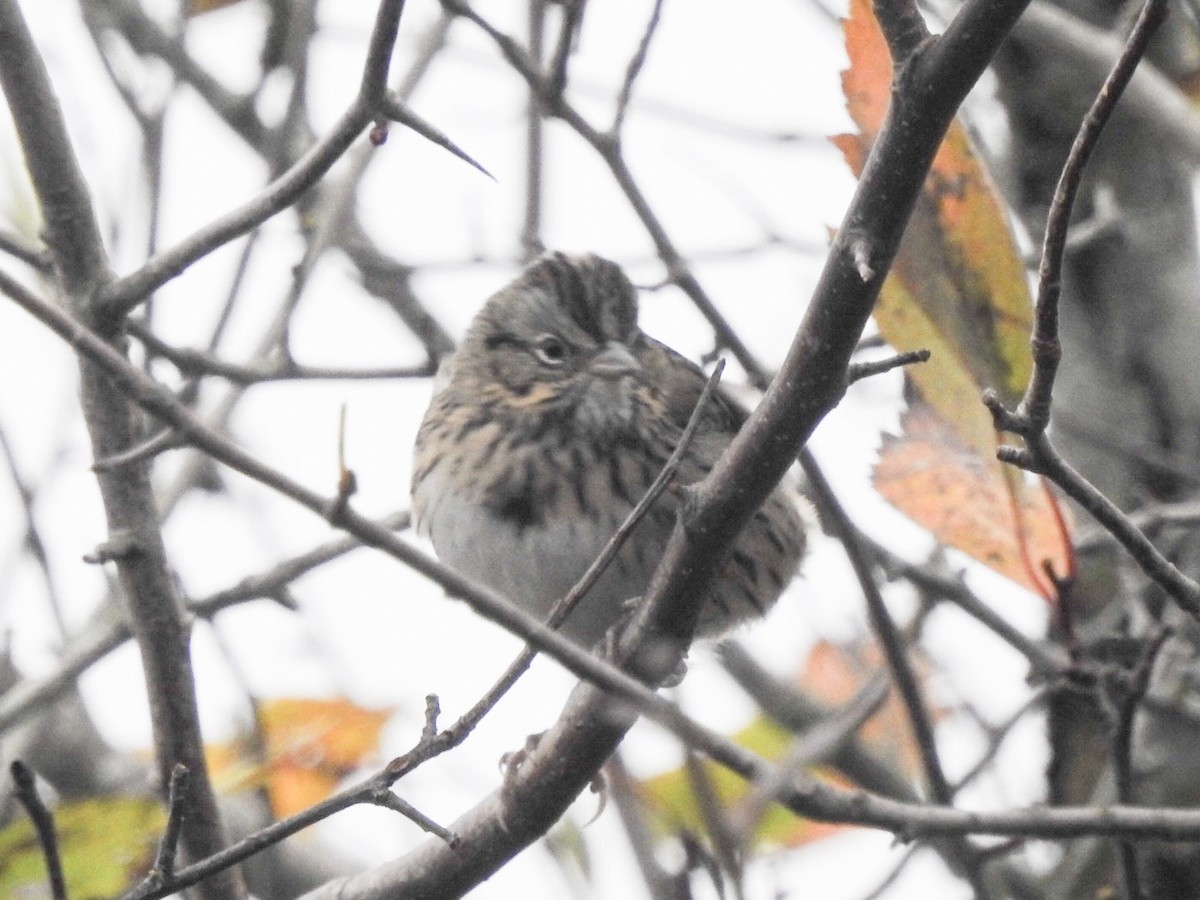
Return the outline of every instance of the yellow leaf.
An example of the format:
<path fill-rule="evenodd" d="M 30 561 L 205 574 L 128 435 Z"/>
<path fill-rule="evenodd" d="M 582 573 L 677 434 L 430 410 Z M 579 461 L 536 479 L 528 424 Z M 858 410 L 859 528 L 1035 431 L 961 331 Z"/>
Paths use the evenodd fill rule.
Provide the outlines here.
<path fill-rule="evenodd" d="M 147 872 L 156 852 L 158 838 L 165 825 L 165 812 L 157 801 L 142 797 L 113 797 L 66 803 L 53 810 L 67 893 L 74 900 L 117 896 Z M 0 832 L 0 897 L 38 896 L 37 890 L 44 887 L 48 898 L 47 876 L 41 851 L 31 822 L 24 815 Z"/>
<path fill-rule="evenodd" d="M 705 820 L 688 771 L 681 767 L 644 780 L 639 785 L 639 793 L 649 812 L 653 823 L 662 834 L 676 834 L 684 830 L 700 835 L 706 831 Z M 757 846 L 795 847 L 826 836 L 841 828 L 800 818 L 775 803 L 766 808 L 754 831 L 753 843 Z M 734 741 L 768 759 L 780 760 L 794 737 L 775 722 L 760 716 L 733 737 Z M 750 788 L 741 777 L 708 761 L 701 761 L 705 776 L 722 809 L 731 810 L 746 796 Z"/>

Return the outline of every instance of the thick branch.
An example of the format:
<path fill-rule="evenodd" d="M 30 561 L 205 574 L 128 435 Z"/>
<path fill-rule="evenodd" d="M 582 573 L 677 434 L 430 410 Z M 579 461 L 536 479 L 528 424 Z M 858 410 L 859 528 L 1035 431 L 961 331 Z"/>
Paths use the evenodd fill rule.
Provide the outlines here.
<path fill-rule="evenodd" d="M 163 791 L 176 764 L 183 764 L 194 776 L 194 807 L 184 827 L 184 845 L 194 857 L 203 857 L 220 850 L 225 842 L 221 820 L 206 768 L 196 706 L 194 683 L 187 647 L 189 633 L 180 611 L 165 553 L 148 471 L 144 466 L 133 466 L 98 476 L 108 527 L 108 547 L 119 547 L 117 569 L 142 658 Z M 102 334 L 92 338 L 116 359 L 125 359 L 108 341 L 115 339 L 117 324 L 112 318 L 97 315 L 93 297 L 112 280 L 87 187 L 82 177 L 45 69 L 14 0 L 0 0 L 0 76 L 46 224 L 47 238 L 66 303 L 80 318 L 96 324 Z M 140 419 L 127 401 L 86 354 L 80 356 L 81 401 L 95 457 L 117 454 L 140 441 Z M 205 897 L 235 898 L 245 894 L 237 873 L 225 873 L 202 888 Z"/>
<path fill-rule="evenodd" d="M 109 275 L 107 261 L 87 186 L 68 138 L 65 121 L 45 67 L 15 0 L 0 1 L 0 80 L 44 220 L 44 236 L 68 295 L 74 298 L 87 294 Z"/>

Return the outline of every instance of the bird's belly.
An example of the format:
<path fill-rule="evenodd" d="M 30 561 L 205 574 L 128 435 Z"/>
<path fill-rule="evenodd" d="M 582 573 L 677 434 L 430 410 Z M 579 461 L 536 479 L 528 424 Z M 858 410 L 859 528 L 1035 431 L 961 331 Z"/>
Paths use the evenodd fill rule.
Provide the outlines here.
<path fill-rule="evenodd" d="M 620 518 L 613 516 L 590 518 L 577 515 L 547 514 L 538 522 L 519 526 L 483 506 L 460 497 L 442 494 L 435 508 L 428 511 L 420 526 L 429 536 L 440 559 L 475 580 L 489 586 L 542 620 L 556 602 L 567 594 L 601 552 L 629 510 L 620 510 Z M 667 534 L 646 519 L 625 544 L 561 629 L 585 645 L 595 643 L 618 618 L 626 602 L 641 595 L 657 563 Z"/>

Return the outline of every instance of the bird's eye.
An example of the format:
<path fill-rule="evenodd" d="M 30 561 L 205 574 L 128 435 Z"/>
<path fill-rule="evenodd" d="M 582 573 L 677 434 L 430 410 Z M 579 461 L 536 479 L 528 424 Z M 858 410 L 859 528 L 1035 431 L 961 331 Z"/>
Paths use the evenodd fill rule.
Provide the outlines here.
<path fill-rule="evenodd" d="M 567 347 L 561 339 L 553 335 L 542 335 L 533 346 L 533 353 L 538 360 L 545 365 L 553 367 L 561 366 L 565 362 L 567 355 Z"/>

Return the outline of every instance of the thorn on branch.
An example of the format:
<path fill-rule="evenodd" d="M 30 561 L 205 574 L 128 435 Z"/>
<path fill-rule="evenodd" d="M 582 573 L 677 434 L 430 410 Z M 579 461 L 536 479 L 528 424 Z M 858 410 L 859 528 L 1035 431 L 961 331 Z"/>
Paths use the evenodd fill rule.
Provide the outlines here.
<path fill-rule="evenodd" d="M 299 612 L 300 606 L 291 591 L 287 586 L 282 586 L 276 591 L 270 593 L 269 598 L 278 604 L 282 608 L 291 612 Z"/>
<path fill-rule="evenodd" d="M 443 132 L 408 108 L 395 94 L 389 93 L 380 103 L 380 111 L 388 118 L 401 124 L 465 162 L 494 181 L 497 179 L 482 165 L 461 148 Z M 387 139 L 387 124 L 378 120 L 371 133 L 372 143 L 378 146 Z M 376 133 L 382 129 L 382 140 L 376 140 Z"/>

